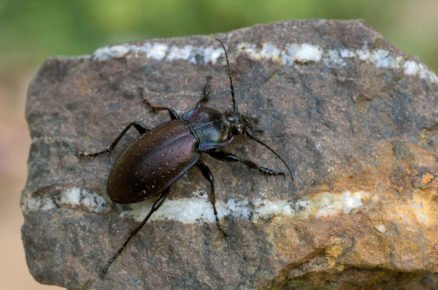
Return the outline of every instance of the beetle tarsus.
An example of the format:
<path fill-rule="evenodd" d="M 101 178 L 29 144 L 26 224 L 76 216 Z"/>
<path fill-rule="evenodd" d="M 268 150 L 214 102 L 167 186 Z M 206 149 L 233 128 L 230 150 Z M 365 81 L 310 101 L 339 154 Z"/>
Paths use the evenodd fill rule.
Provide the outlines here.
<path fill-rule="evenodd" d="M 216 224 L 218 229 L 222 234 L 225 239 L 229 238 L 228 237 L 228 235 L 224 230 L 220 224 L 218 219 L 216 219 Z"/>
<path fill-rule="evenodd" d="M 144 103 L 150 108 L 153 113 L 156 113 L 163 110 L 168 111 L 168 113 L 171 119 L 174 120 L 179 120 L 180 118 L 180 117 L 176 111 L 168 107 L 152 105 L 148 100 L 144 99 L 143 98 Z"/>
<path fill-rule="evenodd" d="M 207 75 L 206 84 L 204 85 L 203 92 L 201 99 L 197 102 L 196 107 L 196 108 L 200 108 L 201 106 L 209 101 L 209 96 L 211 92 L 211 83 L 212 77 Z"/>
<path fill-rule="evenodd" d="M 90 153 L 79 151 L 78 154 L 79 157 L 84 157 L 89 158 L 98 156 L 107 153 L 111 154 L 112 151 L 121 139 L 131 127 L 133 127 L 138 131 L 140 135 L 142 135 L 150 130 L 147 128 L 142 124 L 140 122 L 134 121 L 127 125 L 111 144 L 110 146 L 109 146 L 105 149 L 101 151 L 93 153 Z"/>
<path fill-rule="evenodd" d="M 217 211 L 215 204 L 216 203 L 212 203 L 213 207 L 213 211 L 215 216 L 216 225 L 218 229 L 222 234 L 225 239 L 229 238 L 228 237 L 228 236 L 222 227 L 220 223 L 220 222 Z"/>
<path fill-rule="evenodd" d="M 211 171 L 208 167 L 208 166 L 201 162 L 197 162 L 197 166 L 200 170 L 205 178 L 209 181 L 210 185 L 210 189 L 209 200 L 212 205 L 215 218 L 217 227 L 218 227 L 219 231 L 221 231 L 225 238 L 227 235 L 220 225 L 220 221 L 217 210 L 216 205 L 216 199 L 214 183 L 214 177 Z"/>
<path fill-rule="evenodd" d="M 281 160 L 287 169 L 290 175 L 291 182 L 293 183 L 294 181 L 292 171 L 287 163 L 282 156 L 277 153 L 277 152 L 264 142 L 256 138 L 253 133 L 249 128 L 245 128 L 246 135 L 251 139 L 263 146 L 272 152 L 275 156 Z"/>
<path fill-rule="evenodd" d="M 140 87 L 138 88 L 137 89 L 138 93 L 142 99 L 144 103 L 153 113 L 157 113 L 159 111 L 163 110 L 168 111 L 169 115 L 172 120 L 178 120 L 181 118 L 180 117 L 177 112 L 173 109 L 168 107 L 161 106 L 157 106 L 152 104 L 148 101 L 144 95 L 144 88 Z"/>
<path fill-rule="evenodd" d="M 259 167 L 258 169 L 262 174 L 274 176 L 285 176 L 285 173 L 281 171 L 276 171 L 272 169 L 264 167 Z"/>
<path fill-rule="evenodd" d="M 255 133 L 260 133 L 261 134 L 265 132 L 261 129 L 255 128 L 257 129 L 253 129 L 252 132 Z"/>
<path fill-rule="evenodd" d="M 147 215 L 139 225 L 132 231 L 130 235 L 125 241 L 122 245 L 117 251 L 108 261 L 104 267 L 102 269 L 102 273 L 105 274 L 114 261 L 122 252 L 129 242 L 141 229 L 146 223 L 155 211 L 156 211 L 160 208 L 167 196 L 170 190 L 171 189 L 165 189 L 161 194 L 157 200 L 153 204 L 151 209 Z"/>
<path fill-rule="evenodd" d="M 99 152 L 92 153 L 88 153 L 86 152 L 80 151 L 77 153 L 79 157 L 91 158 L 94 157 L 98 156 L 102 154 L 108 153 L 110 152 L 110 148 L 108 146 L 106 149 Z"/>
<path fill-rule="evenodd" d="M 231 162 L 240 162 L 252 169 L 256 169 L 263 174 L 272 176 L 285 175 L 285 173 L 281 171 L 277 171 L 269 168 L 263 167 L 258 166 L 257 164 L 249 160 L 243 159 L 231 153 L 223 151 L 209 151 L 208 154 L 214 158 L 215 158 L 222 161 Z"/>

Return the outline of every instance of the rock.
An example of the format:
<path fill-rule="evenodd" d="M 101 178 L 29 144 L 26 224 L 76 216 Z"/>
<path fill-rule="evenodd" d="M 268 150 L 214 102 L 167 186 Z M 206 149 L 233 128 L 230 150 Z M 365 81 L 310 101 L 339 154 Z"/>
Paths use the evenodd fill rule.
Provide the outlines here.
<path fill-rule="evenodd" d="M 260 136 L 284 157 L 293 170 L 294 182 L 282 177 L 264 177 L 240 164 L 232 164 L 204 158 L 215 176 L 218 210 L 227 239 L 217 230 L 211 208 L 206 197 L 208 184 L 196 167 L 173 185 L 169 199 L 129 244 L 104 276 L 99 271 L 150 209 L 151 201 L 130 205 L 114 204 L 108 197 L 105 186 L 111 164 L 123 148 L 137 137 L 135 130 L 129 133 L 109 158 L 105 156 L 90 159 L 78 158 L 77 151 L 99 151 L 108 146 L 128 123 L 139 120 L 151 128 L 167 120 L 167 114 L 148 112 L 137 93 L 137 87 L 143 87 L 148 101 L 184 112 L 194 107 L 201 95 L 207 76 L 212 76 L 212 96 L 209 106 L 224 111 L 232 108 L 223 50 L 212 36 L 158 39 L 99 48 L 93 55 L 73 58 L 53 58 L 46 61 L 29 87 L 26 114 L 32 138 L 28 180 L 22 193 L 21 206 L 25 219 L 22 232 L 28 266 L 35 279 L 42 283 L 78 289 L 303 289 L 327 287 L 335 289 L 386 289 L 405 286 L 413 280 L 430 281 L 436 286 L 436 277 L 430 274 L 438 272 L 437 123 L 438 77 L 417 59 L 405 55 L 360 21 L 305 20 L 261 25 L 216 35 L 227 45 L 240 112 L 259 119 L 259 127 L 266 132 Z M 242 137 L 225 149 L 268 167 L 284 170 L 283 165 L 268 150 Z"/>

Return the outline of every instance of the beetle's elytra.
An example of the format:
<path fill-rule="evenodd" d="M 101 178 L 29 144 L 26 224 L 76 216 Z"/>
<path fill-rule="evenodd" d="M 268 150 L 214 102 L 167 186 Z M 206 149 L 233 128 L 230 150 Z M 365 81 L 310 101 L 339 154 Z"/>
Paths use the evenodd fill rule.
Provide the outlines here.
<path fill-rule="evenodd" d="M 93 157 L 106 153 L 110 153 L 127 131 L 133 127 L 142 135 L 118 156 L 109 174 L 107 182 L 107 192 L 112 201 L 119 203 L 136 203 L 153 197 L 157 198 L 148 214 L 101 270 L 104 274 L 120 254 L 134 235 L 140 230 L 150 217 L 163 203 L 172 184 L 194 166 L 198 167 L 210 184 L 209 200 L 212 205 L 218 229 L 225 235 L 219 223 L 215 202 L 214 177 L 210 170 L 200 159 L 201 154 L 206 153 L 219 160 L 231 162 L 241 162 L 250 168 L 255 169 L 266 175 L 285 175 L 282 172 L 259 166 L 252 161 L 240 158 L 234 154 L 217 149 L 228 146 L 236 135 L 245 135 L 268 149 L 283 162 L 292 177 L 292 172 L 283 158 L 270 147 L 254 135 L 259 131 L 255 127 L 255 120 L 239 113 L 235 99 L 230 67 L 227 52 L 225 46 L 221 40 L 217 39 L 224 51 L 227 65 L 233 109 L 224 113 L 205 106 L 209 99 L 211 77 L 207 78 L 202 97 L 193 109 L 181 115 L 171 108 L 152 105 L 144 97 L 143 89 L 138 90 L 147 106 L 154 112 L 163 110 L 169 113 L 171 120 L 164 123 L 152 129 L 148 129 L 139 122 L 131 122 L 104 151 L 93 153 L 80 152 L 79 156 Z"/>

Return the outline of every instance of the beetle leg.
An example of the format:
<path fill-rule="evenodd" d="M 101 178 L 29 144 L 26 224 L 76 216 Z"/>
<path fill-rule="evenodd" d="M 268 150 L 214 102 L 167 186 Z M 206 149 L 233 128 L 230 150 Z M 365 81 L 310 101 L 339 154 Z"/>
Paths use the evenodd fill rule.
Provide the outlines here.
<path fill-rule="evenodd" d="M 93 157 L 106 153 L 111 153 L 120 140 L 132 126 L 142 135 L 150 130 L 140 123 L 136 121 L 132 122 L 122 130 L 122 131 L 112 143 L 104 150 L 97 152 L 94 153 L 78 152 L 79 156 L 88 157 Z"/>
<path fill-rule="evenodd" d="M 169 115 L 172 120 L 179 120 L 180 118 L 180 117 L 177 112 L 173 109 L 167 107 L 161 106 L 152 105 L 144 96 L 144 90 L 141 86 L 138 90 L 139 94 L 143 100 L 144 103 L 150 108 L 152 112 L 156 113 L 158 111 L 164 110 L 168 111 Z"/>
<path fill-rule="evenodd" d="M 222 161 L 231 162 L 240 162 L 252 169 L 256 169 L 260 172 L 265 175 L 275 175 L 273 176 L 279 175 L 284 176 L 285 174 L 284 172 L 278 171 L 268 168 L 259 166 L 255 163 L 249 160 L 246 160 L 239 157 L 231 153 L 226 152 L 222 151 L 208 151 L 207 153 L 214 158 L 215 158 Z"/>
<path fill-rule="evenodd" d="M 167 107 L 161 106 L 157 106 L 153 105 L 148 101 L 145 99 L 144 98 L 144 102 L 151 110 L 151 111 L 155 113 L 155 112 L 159 111 L 164 110 L 168 111 L 169 115 L 172 120 L 179 120 L 180 118 L 180 117 L 176 112 L 175 110 Z"/>
<path fill-rule="evenodd" d="M 256 128 L 252 130 L 252 132 L 257 133 L 264 133 L 264 131 L 262 129 Z"/>
<path fill-rule="evenodd" d="M 245 130 L 246 135 L 251 139 L 263 146 L 273 153 L 278 159 L 280 159 L 288 170 L 290 174 L 291 181 L 293 184 L 294 180 L 292 172 L 292 171 L 287 163 L 282 156 L 277 153 L 277 152 L 264 142 L 261 140 L 255 137 L 253 133 L 249 127 L 246 127 Z"/>
<path fill-rule="evenodd" d="M 121 253 L 127 245 L 132 238 L 137 234 L 146 223 L 155 211 L 157 211 L 161 206 L 165 200 L 171 188 L 167 188 L 169 189 L 164 190 L 159 197 L 153 204 L 151 209 L 147 215 L 139 225 L 132 231 L 130 235 L 125 241 L 122 245 L 117 251 L 110 259 L 102 269 L 102 273 L 106 273 L 114 261 Z"/>
<path fill-rule="evenodd" d="M 211 76 L 207 76 L 206 83 L 203 89 L 203 94 L 200 100 L 197 102 L 196 107 L 197 108 L 201 107 L 201 106 L 209 101 L 209 96 L 211 92 L 211 82 L 212 78 Z"/>
<path fill-rule="evenodd" d="M 216 224 L 218 228 L 222 233 L 226 238 L 228 236 L 227 235 L 224 231 L 220 225 L 216 205 L 215 206 L 216 200 L 214 184 L 214 177 L 212 173 L 205 163 L 199 162 L 196 164 L 200 170 L 205 178 L 210 182 L 210 189 L 209 200 L 212 205 L 216 221 Z"/>

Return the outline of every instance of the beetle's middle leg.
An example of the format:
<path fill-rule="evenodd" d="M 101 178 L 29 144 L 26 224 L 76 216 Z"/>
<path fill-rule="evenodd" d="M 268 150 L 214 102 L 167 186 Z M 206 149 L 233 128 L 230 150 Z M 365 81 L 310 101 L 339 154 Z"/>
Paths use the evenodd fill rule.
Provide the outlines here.
<path fill-rule="evenodd" d="M 286 174 L 285 173 L 281 171 L 277 171 L 269 168 L 259 166 L 255 163 L 249 160 L 243 159 L 231 153 L 223 151 L 208 151 L 207 153 L 214 158 L 215 158 L 222 161 L 231 162 L 240 162 L 247 166 L 248 167 L 253 169 L 257 169 L 260 172 L 265 175 L 277 176 L 278 175 L 284 176 Z"/>
<path fill-rule="evenodd" d="M 154 203 L 151 209 L 147 215 L 139 225 L 132 231 L 130 235 L 125 241 L 120 248 L 119 248 L 102 269 L 102 273 L 106 273 L 114 261 L 121 253 L 127 245 L 132 238 L 137 234 L 146 223 L 155 211 L 157 211 L 161 206 L 165 200 L 170 190 L 170 188 L 168 188 L 163 191 L 159 197 Z"/>
<path fill-rule="evenodd" d="M 168 107 L 161 106 L 157 106 L 150 103 L 144 96 L 144 89 L 140 87 L 139 89 L 138 87 L 138 92 L 141 97 L 146 105 L 147 106 L 151 109 L 151 111 L 155 113 L 155 112 L 163 110 L 168 111 L 169 115 L 172 120 L 179 120 L 180 118 L 180 117 L 177 112 L 173 109 Z"/>
<path fill-rule="evenodd" d="M 219 222 L 219 219 L 216 206 L 215 204 L 216 202 L 215 190 L 214 185 L 214 177 L 212 173 L 205 163 L 199 162 L 195 165 L 199 168 L 203 175 L 210 183 L 211 188 L 209 196 L 209 200 L 212 205 L 216 221 L 216 224 L 218 228 L 222 233 L 226 238 L 228 236 L 227 235 L 222 228 Z"/>
<path fill-rule="evenodd" d="M 78 151 L 79 156 L 88 157 L 95 157 L 102 154 L 107 153 L 111 153 L 120 140 L 126 133 L 131 127 L 133 127 L 138 131 L 140 135 L 142 135 L 150 130 L 148 129 L 142 124 L 136 121 L 132 122 L 122 130 L 122 131 L 112 143 L 105 149 L 101 151 L 93 153 L 79 152 Z"/>

